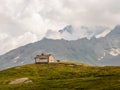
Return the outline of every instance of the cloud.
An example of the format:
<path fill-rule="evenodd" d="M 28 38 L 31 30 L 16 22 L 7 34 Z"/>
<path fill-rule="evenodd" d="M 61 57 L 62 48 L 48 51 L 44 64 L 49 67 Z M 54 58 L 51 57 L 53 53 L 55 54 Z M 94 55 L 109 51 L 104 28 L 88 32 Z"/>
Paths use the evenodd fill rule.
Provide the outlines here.
<path fill-rule="evenodd" d="M 11 50 L 20 46 L 27 45 L 25 44 L 31 43 L 37 41 L 37 36 L 36 35 L 31 33 L 32 32 L 27 32 L 22 35 L 15 37 L 17 38 L 14 37 L 4 33 L 0 33 L 0 43 L 1 47 L 0 54 L 3 54 Z"/>
<path fill-rule="evenodd" d="M 56 21 L 66 23 L 71 24 L 75 26 L 84 25 L 102 25 L 113 26 L 119 23 L 120 21 L 118 17 L 120 13 L 119 14 L 120 10 L 120 7 L 118 3 L 120 2 L 119 0 L 106 0 L 102 1 L 98 0 L 88 0 L 90 1 L 86 0 L 56 0 L 56 2 L 53 2 L 52 0 L 48 0 L 54 3 L 48 4 L 51 2 L 46 1 L 44 2 L 48 2 L 46 6 L 44 6 L 45 10 L 44 8 L 40 13 L 44 19 L 45 18 L 46 18 L 52 21 Z M 57 3 L 58 1 L 59 3 L 59 4 Z"/>
<path fill-rule="evenodd" d="M 86 38 L 91 39 L 93 37 L 97 37 L 98 38 L 106 36 L 111 30 L 109 28 L 105 27 L 98 26 L 94 27 L 88 27 L 82 26 L 77 29 L 73 28 L 71 25 L 67 25 L 66 27 L 58 31 L 48 30 L 46 34 L 45 33 L 46 37 L 45 35 L 46 38 L 55 39 L 59 39 L 72 40 L 76 40 L 82 38 Z"/>
<path fill-rule="evenodd" d="M 105 1 L 97 0 L 0 0 L 0 44 L 4 47 L 0 49 L 0 54 L 2 54 L 12 49 L 28 43 L 40 40 L 45 36 L 46 32 L 53 33 L 49 35 L 52 37 L 53 36 L 57 38 L 66 37 L 67 39 L 71 37 L 73 39 L 75 36 L 76 38 L 80 37 L 79 34 L 73 34 L 73 36 L 72 36 L 67 33 L 63 35 L 58 35 L 57 31 L 69 24 L 71 24 L 77 32 L 78 28 L 83 25 L 86 26 L 105 26 L 112 27 L 120 23 L 120 4 L 119 6 L 120 0 L 103 0 Z M 85 32 L 82 29 L 81 32 Z M 53 31 L 48 31 L 50 29 Z M 34 38 L 29 38 L 32 37 Z"/>
<path fill-rule="evenodd" d="M 0 46 L 1 44 L 0 54 L 4 54 L 5 52 L 9 52 L 8 51 L 23 45 L 27 44 L 31 42 L 34 42 L 38 40 L 37 37 L 37 35 L 33 33 L 28 30 L 25 30 L 19 22 L 9 17 L 2 14 L 0 14 Z"/>

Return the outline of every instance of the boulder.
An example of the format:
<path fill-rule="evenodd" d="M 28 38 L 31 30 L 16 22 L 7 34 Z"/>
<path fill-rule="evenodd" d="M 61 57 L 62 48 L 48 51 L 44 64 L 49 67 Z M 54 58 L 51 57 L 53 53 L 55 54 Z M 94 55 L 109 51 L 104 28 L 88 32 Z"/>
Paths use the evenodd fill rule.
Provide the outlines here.
<path fill-rule="evenodd" d="M 33 81 L 28 78 L 20 78 L 18 79 L 17 79 L 13 81 L 12 81 L 8 84 L 14 84 L 27 83 L 31 83 Z"/>

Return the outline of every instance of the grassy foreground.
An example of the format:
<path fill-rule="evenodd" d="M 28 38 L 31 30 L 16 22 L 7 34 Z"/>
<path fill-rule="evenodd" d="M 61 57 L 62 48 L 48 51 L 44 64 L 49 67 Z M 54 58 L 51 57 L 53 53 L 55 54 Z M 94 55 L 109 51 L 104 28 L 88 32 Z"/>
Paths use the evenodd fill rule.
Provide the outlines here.
<path fill-rule="evenodd" d="M 2 71 L 0 71 L 0 90 L 120 90 L 120 66 L 102 67 L 97 67 L 82 65 L 78 65 L 71 63 L 55 63 L 51 64 L 32 64 L 21 66 L 16 67 Z M 9 83 L 14 80 L 20 78 L 24 78 L 26 77 L 33 81 L 30 83 L 11 84 L 11 86 Z"/>

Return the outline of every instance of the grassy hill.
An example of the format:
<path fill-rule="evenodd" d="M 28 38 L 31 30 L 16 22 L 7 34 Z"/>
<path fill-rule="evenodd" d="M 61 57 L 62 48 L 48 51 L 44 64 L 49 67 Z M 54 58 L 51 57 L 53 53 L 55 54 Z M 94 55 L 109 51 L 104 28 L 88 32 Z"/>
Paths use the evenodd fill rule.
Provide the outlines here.
<path fill-rule="evenodd" d="M 32 64 L 21 66 L 16 67 L 2 71 L 0 71 L 0 90 L 120 90 L 120 66 L 113 66 L 101 67 L 89 66 L 82 64 L 83 65 L 78 65 L 74 63 L 54 63 L 50 64 Z M 21 78 L 30 78 L 28 79 L 32 81 L 30 82 L 24 82 L 16 84 L 10 84 L 10 82 Z"/>

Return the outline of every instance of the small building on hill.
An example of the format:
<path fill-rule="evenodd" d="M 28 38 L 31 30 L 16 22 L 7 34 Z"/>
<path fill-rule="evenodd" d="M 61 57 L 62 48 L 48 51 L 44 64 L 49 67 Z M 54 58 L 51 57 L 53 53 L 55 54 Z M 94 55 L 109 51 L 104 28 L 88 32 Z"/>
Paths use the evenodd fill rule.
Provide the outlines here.
<path fill-rule="evenodd" d="M 35 60 L 36 65 L 37 64 L 42 63 L 50 63 L 55 61 L 53 60 L 55 60 L 53 55 L 51 54 L 47 54 L 41 53 L 40 55 L 36 55 Z"/>

